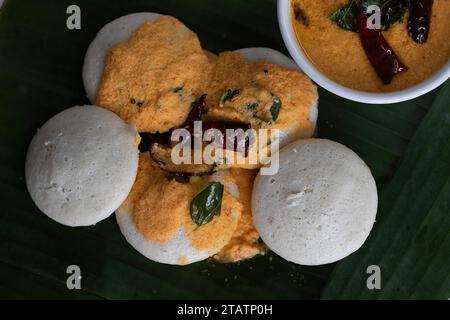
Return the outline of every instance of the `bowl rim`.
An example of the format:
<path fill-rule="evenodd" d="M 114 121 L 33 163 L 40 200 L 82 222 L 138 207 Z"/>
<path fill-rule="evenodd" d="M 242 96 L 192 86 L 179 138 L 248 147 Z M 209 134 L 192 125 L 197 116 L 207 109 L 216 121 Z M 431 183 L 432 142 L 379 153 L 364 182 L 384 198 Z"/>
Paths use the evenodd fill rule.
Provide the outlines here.
<path fill-rule="evenodd" d="M 378 93 L 373 93 L 355 90 L 344 86 L 330 79 L 320 72 L 312 63 L 300 47 L 292 24 L 290 10 L 291 0 L 278 0 L 277 6 L 278 16 L 278 21 L 283 40 L 290 54 L 294 60 L 305 73 L 317 84 L 327 90 L 341 97 L 358 102 L 374 104 L 386 104 L 402 102 L 416 98 L 429 92 L 441 85 L 450 77 L 450 60 L 440 69 L 427 79 L 409 88 L 394 92 Z"/>

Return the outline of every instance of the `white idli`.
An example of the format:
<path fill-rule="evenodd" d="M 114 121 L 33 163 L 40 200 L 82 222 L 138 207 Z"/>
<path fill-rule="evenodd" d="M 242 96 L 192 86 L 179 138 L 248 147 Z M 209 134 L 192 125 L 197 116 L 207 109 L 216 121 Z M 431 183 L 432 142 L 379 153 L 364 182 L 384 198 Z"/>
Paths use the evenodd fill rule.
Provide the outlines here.
<path fill-rule="evenodd" d="M 281 150 L 279 156 L 279 172 L 272 176 L 257 175 L 254 185 L 252 205 L 254 223 L 261 237 L 270 249 L 288 261 L 303 265 L 318 265 L 330 263 L 340 260 L 360 248 L 368 236 L 375 221 L 377 206 L 377 191 L 375 182 L 368 167 L 354 152 L 339 143 L 322 139 L 309 139 L 293 142 Z"/>
<path fill-rule="evenodd" d="M 137 173 L 138 161 L 138 147 L 137 132 L 134 126 L 127 124 L 116 115 L 108 110 L 94 106 L 77 106 L 65 110 L 51 118 L 38 131 L 30 143 L 26 159 L 25 172 L 27 188 L 33 200 L 41 211 L 54 220 L 62 224 L 70 226 L 85 226 L 92 225 L 106 218 L 117 209 L 126 198 L 132 187 Z"/>
<path fill-rule="evenodd" d="M 122 233 L 128 242 L 140 253 L 149 259 L 156 262 L 174 265 L 185 265 L 197 262 L 208 258 L 219 252 L 229 241 L 237 226 L 240 215 L 240 211 L 234 209 L 231 213 L 231 225 L 227 226 L 231 229 L 226 231 L 222 230 L 221 234 L 211 235 L 208 241 L 213 247 L 206 250 L 198 249 L 194 246 L 185 226 L 180 226 L 170 240 L 164 242 L 151 240 L 145 237 L 136 226 L 133 216 L 133 204 L 127 200 L 116 212 L 116 219 Z M 218 181 L 223 183 L 226 191 L 235 199 L 239 198 L 239 191 L 237 186 L 234 181 L 229 180 L 225 171 L 220 171 L 207 178 L 210 181 Z M 157 175 L 161 172 L 145 172 L 139 171 L 135 189 L 139 183 L 139 174 L 148 174 Z M 158 189 L 159 185 L 154 185 L 147 189 L 143 192 L 152 192 L 152 188 Z M 147 165 L 142 161 L 140 171 Z M 222 211 L 227 205 L 222 202 Z M 178 198 L 180 203 L 186 200 Z M 203 228 L 209 224 L 197 227 L 198 228 Z M 129 196 L 133 196 L 133 192 Z M 141 201 L 140 197 L 137 201 Z M 223 211 L 221 215 L 225 215 Z M 164 215 L 164 212 L 159 213 Z"/>
<path fill-rule="evenodd" d="M 250 62 L 267 61 L 287 69 L 294 70 L 302 72 L 299 66 L 290 58 L 278 51 L 270 48 L 262 47 L 252 47 L 248 48 L 237 49 L 236 52 L 240 53 L 244 58 Z M 299 136 L 296 133 L 300 131 L 298 125 L 293 123 L 292 127 L 280 131 L 280 136 L 279 140 L 280 148 L 300 138 L 311 138 L 311 136 Z M 318 114 L 318 101 L 316 101 L 311 107 L 309 114 L 309 120 L 316 129 Z"/>
<path fill-rule="evenodd" d="M 86 94 L 91 103 L 95 102 L 97 90 L 102 78 L 104 67 L 105 59 L 110 49 L 119 43 L 127 41 L 136 29 L 137 30 L 144 22 L 155 20 L 161 16 L 160 14 L 149 12 L 143 12 L 141 13 L 134 13 L 120 17 L 105 25 L 98 33 L 88 48 L 85 56 L 82 74 Z"/>
<path fill-rule="evenodd" d="M 285 68 L 293 70 L 302 71 L 293 60 L 280 52 L 276 50 L 270 48 L 262 47 L 252 47 L 248 48 L 244 48 L 236 50 L 235 51 L 239 53 L 247 60 L 251 62 L 267 61 Z"/>

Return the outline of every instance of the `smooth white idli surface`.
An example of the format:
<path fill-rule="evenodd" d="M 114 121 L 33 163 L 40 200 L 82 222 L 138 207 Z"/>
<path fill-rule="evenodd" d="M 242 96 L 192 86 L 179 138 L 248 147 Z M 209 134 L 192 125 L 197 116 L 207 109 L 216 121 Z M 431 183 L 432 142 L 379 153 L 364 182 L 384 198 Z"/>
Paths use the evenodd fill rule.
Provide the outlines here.
<path fill-rule="evenodd" d="M 375 221 L 377 209 L 377 191 L 375 182 L 369 169 L 363 161 L 350 149 L 338 143 L 323 139 L 307 139 L 293 142 L 281 150 L 279 155 L 280 163 L 278 174 L 271 176 L 257 176 L 254 185 L 252 205 L 254 224 L 261 237 L 270 249 L 288 261 L 303 265 L 319 265 L 335 262 L 347 256 L 360 248 L 368 236 Z"/>
<path fill-rule="evenodd" d="M 54 220 L 62 224 L 70 226 L 86 226 L 94 224 L 106 218 L 118 208 L 129 194 L 137 174 L 139 152 L 136 137 L 137 132 L 134 126 L 127 124 L 115 114 L 105 109 L 94 106 L 77 106 L 65 110 L 51 118 L 39 129 L 31 141 L 26 158 L 25 171 L 27 188 L 33 200 L 41 211 Z"/>
<path fill-rule="evenodd" d="M 128 40 L 134 32 L 136 30 L 145 22 L 155 20 L 161 16 L 160 14 L 149 12 L 142 12 L 123 16 L 105 25 L 98 33 L 88 48 L 85 56 L 82 74 L 86 94 L 91 103 L 95 102 L 97 90 L 102 78 L 106 56 L 111 48 L 120 43 Z"/>
<path fill-rule="evenodd" d="M 139 231 L 134 224 L 131 211 L 129 206 L 123 204 L 116 212 L 116 219 L 120 229 L 127 241 L 132 246 L 140 253 L 149 259 L 156 262 L 173 265 L 188 264 L 194 263 L 208 258 L 219 252 L 224 246 L 218 246 L 213 250 L 199 250 L 193 247 L 184 227 L 180 227 L 173 238 L 166 242 L 162 243 L 146 239 Z M 210 181 L 221 181 L 233 197 L 239 198 L 239 192 L 237 184 L 225 181 L 223 172 L 219 172 L 211 176 Z M 236 227 L 238 222 L 239 212 L 233 212 Z"/>
<path fill-rule="evenodd" d="M 236 52 L 240 53 L 245 59 L 251 62 L 267 61 L 280 66 L 284 68 L 297 71 L 302 72 L 301 68 L 290 58 L 278 51 L 270 48 L 262 47 L 252 47 L 250 48 L 244 48 L 236 50 Z M 300 127 L 294 125 L 294 126 L 285 130 L 280 131 L 280 136 L 279 140 L 280 148 L 300 138 L 312 138 L 310 137 L 300 137 L 295 133 L 299 131 Z M 316 101 L 311 107 L 309 114 L 309 119 L 315 129 L 316 127 L 318 116 L 318 101 Z"/>

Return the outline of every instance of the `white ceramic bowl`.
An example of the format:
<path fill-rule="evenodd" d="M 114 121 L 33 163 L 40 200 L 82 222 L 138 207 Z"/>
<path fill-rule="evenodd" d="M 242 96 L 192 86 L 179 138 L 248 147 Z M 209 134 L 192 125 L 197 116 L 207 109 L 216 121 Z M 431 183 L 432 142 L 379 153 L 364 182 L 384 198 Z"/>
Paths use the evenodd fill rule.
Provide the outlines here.
<path fill-rule="evenodd" d="M 410 88 L 395 92 L 383 93 L 370 93 L 351 89 L 343 86 L 331 80 L 324 75 L 312 64 L 299 45 L 295 33 L 290 14 L 290 8 L 291 0 L 278 0 L 278 19 L 280 28 L 284 42 L 288 50 L 295 61 L 304 72 L 314 81 L 319 85 L 329 91 L 342 97 L 359 102 L 375 104 L 382 104 L 395 103 L 409 100 L 422 95 L 434 89 L 446 81 L 450 76 L 450 61 L 430 78 Z"/>

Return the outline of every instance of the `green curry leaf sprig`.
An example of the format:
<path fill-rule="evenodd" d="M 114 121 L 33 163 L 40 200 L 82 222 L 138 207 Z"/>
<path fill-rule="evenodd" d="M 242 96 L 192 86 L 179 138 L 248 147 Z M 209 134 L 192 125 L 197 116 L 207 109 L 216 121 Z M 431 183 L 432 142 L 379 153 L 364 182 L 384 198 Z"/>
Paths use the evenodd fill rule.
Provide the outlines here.
<path fill-rule="evenodd" d="M 240 90 L 238 89 L 227 89 L 221 97 L 220 102 L 222 104 L 228 101 L 230 101 L 236 96 L 240 94 Z"/>
<path fill-rule="evenodd" d="M 360 12 L 365 13 L 370 5 L 377 5 L 381 10 L 381 24 L 382 30 L 387 30 L 395 23 L 402 20 L 406 12 L 409 5 L 409 0 L 349 0 L 347 4 L 344 5 L 329 15 L 329 19 L 333 21 L 341 28 L 345 30 L 356 32 L 358 31 L 358 24 L 357 19 Z"/>

